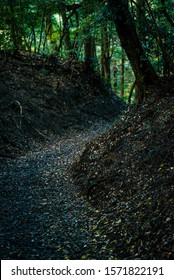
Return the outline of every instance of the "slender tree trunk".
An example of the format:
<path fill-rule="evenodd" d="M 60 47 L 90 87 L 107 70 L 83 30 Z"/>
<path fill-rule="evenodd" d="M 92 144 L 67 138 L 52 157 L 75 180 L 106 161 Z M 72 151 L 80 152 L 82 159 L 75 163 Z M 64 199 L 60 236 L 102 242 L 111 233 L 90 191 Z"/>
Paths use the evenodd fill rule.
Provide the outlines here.
<path fill-rule="evenodd" d="M 113 81 L 114 79 L 113 85 L 115 93 L 117 92 L 117 77 L 118 69 L 116 61 L 115 60 L 114 65 L 112 70 L 113 74 Z"/>
<path fill-rule="evenodd" d="M 101 72 L 102 76 L 108 83 L 109 84 L 111 83 L 110 68 L 110 52 L 109 54 L 110 46 L 110 41 L 109 39 L 107 30 L 107 26 L 106 26 L 101 29 L 101 41 L 102 39 L 101 46 Z"/>
<path fill-rule="evenodd" d="M 78 60 L 78 56 L 79 42 L 79 16 L 78 11 L 75 11 L 76 25 L 76 32 L 74 37 L 73 44 L 72 44 L 74 52 L 73 53 L 73 58 L 76 60 Z"/>
<path fill-rule="evenodd" d="M 36 38 L 35 28 L 33 26 L 32 29 L 32 37 L 30 47 L 30 51 L 31 53 L 32 42 L 33 40 L 34 46 L 34 53 L 38 52 L 37 51 L 37 47 Z"/>
<path fill-rule="evenodd" d="M 44 29 L 45 14 L 46 10 L 45 6 L 43 6 L 42 16 L 41 23 L 40 37 L 39 40 L 38 48 L 37 52 L 40 53 L 40 50 L 42 41 L 42 37 Z"/>
<path fill-rule="evenodd" d="M 17 26 L 15 16 L 14 9 L 14 5 L 12 0 L 8 0 L 9 9 L 10 13 L 10 26 L 11 36 L 13 44 L 13 49 L 14 51 L 18 51 L 19 49 L 19 35 L 17 31 Z"/>
<path fill-rule="evenodd" d="M 124 96 L 124 81 L 125 67 L 125 54 L 123 49 L 122 48 L 121 59 L 121 95 Z"/>
<path fill-rule="evenodd" d="M 53 33 L 55 32 L 53 26 L 52 18 L 49 16 L 47 16 L 46 19 L 45 37 L 43 44 L 43 50 L 44 50 L 49 39 L 50 45 L 51 43 L 52 50 L 56 50 L 57 40 L 53 39 Z"/>
<path fill-rule="evenodd" d="M 63 22 L 63 35 L 65 46 L 66 51 L 69 52 L 69 56 L 71 57 L 71 53 L 72 47 L 70 37 L 70 33 L 68 25 L 68 21 L 66 11 L 66 7 L 64 3 L 62 3 L 59 5 L 60 9 Z"/>
<path fill-rule="evenodd" d="M 90 35 L 89 35 L 85 42 L 84 47 L 84 52 L 85 60 L 84 58 L 85 62 L 86 70 L 89 70 L 94 68 L 94 64 L 95 54 L 96 53 L 95 48 L 95 39 Z"/>
<path fill-rule="evenodd" d="M 122 46 L 125 51 L 130 62 L 136 78 L 136 82 L 139 86 L 139 98 L 140 103 L 144 96 L 144 90 L 146 85 L 153 84 L 157 79 L 157 75 L 145 54 L 145 53 L 139 40 L 133 21 L 131 14 L 128 8 L 128 1 L 122 0 L 118 0 L 116 1 L 112 0 L 108 0 L 109 7 L 111 11 L 116 27 L 119 38 Z"/>

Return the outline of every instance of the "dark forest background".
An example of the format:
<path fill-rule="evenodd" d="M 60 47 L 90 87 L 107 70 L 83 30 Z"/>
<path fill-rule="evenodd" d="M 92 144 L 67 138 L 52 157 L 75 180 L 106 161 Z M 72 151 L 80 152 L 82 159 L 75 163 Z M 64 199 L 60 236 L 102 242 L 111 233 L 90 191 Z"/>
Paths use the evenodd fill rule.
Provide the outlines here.
<path fill-rule="evenodd" d="M 174 14 L 174 4 L 172 0 L 133 0 L 127 1 L 123 0 L 113 1 L 109 0 L 87 1 L 41 0 L 0 0 L 0 50 L 6 52 L 27 52 L 32 59 L 35 56 L 44 56 L 49 58 L 54 61 L 58 57 L 62 57 L 71 60 L 85 63 L 86 71 L 92 68 L 101 75 L 106 82 L 112 87 L 113 91 L 127 102 L 131 103 L 135 95 L 136 102 L 141 102 L 145 94 L 147 85 L 152 84 L 157 81 L 158 77 L 169 77 L 174 71 L 174 22 L 173 18 Z"/>

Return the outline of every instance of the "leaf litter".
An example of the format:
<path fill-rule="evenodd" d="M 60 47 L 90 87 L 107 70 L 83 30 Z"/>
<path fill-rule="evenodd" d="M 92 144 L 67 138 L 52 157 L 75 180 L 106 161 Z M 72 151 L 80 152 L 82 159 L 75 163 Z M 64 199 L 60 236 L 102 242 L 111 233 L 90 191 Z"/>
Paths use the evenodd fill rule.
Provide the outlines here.
<path fill-rule="evenodd" d="M 70 182 L 69 175 L 67 170 L 73 162 L 75 157 L 79 156 L 79 151 L 85 143 L 97 135 L 102 133 L 105 126 L 101 123 L 97 123 L 91 128 L 80 133 L 76 131 L 72 130 L 70 135 L 68 133 L 60 138 L 55 138 L 52 145 L 48 143 L 43 144 L 41 150 L 38 143 L 38 148 L 20 157 L 16 160 L 9 159 L 1 172 L 1 189 L 3 190 L 2 205 L 3 218 L 1 224 L 2 228 L 1 237 L 2 241 L 1 248 L 1 255 L 3 259 L 83 259 L 84 255 L 90 258 L 97 258 L 96 254 L 97 240 L 90 230 L 91 226 L 97 218 L 94 211 L 81 195 L 79 188 Z M 60 142 L 61 150 L 57 144 Z"/>
<path fill-rule="evenodd" d="M 6 63 L 0 71 L 0 93 L 1 97 L 0 104 L 0 167 L 1 211 L 2 215 L 1 224 L 1 259 L 81 259 L 83 255 L 87 258 L 98 258 L 96 249 L 98 245 L 91 229 L 93 224 L 97 218 L 95 211 L 81 194 L 79 187 L 73 184 L 67 169 L 80 155 L 85 148 L 86 143 L 90 141 L 109 127 L 111 122 L 120 114 L 125 105 L 111 94 L 108 88 L 95 73 L 86 73 L 85 68 L 79 62 L 70 62 L 56 58 L 59 63 L 54 64 L 48 59 L 35 55 L 31 58 L 28 54 L 14 54 L 6 53 Z M 0 51 L 0 60 L 3 60 L 4 53 Z M 19 109 L 13 106 L 19 104 Z M 22 109 L 22 114 L 18 111 Z"/>
<path fill-rule="evenodd" d="M 172 78 L 169 84 L 161 81 L 161 86 L 151 90 L 149 100 L 138 108 L 135 105 L 130 108 L 122 115 L 116 125 L 110 129 L 100 137 L 91 142 L 86 148 L 79 160 L 72 166 L 71 171 L 72 176 L 75 183 L 81 185 L 81 191 L 86 198 L 87 196 L 92 206 L 99 210 L 99 214 L 98 221 L 95 225 L 96 236 L 102 240 L 102 236 L 105 236 L 103 243 L 105 242 L 105 251 L 110 252 L 110 257 L 117 259 L 173 259 L 174 255 L 174 221 L 173 217 L 174 207 L 173 201 L 174 197 L 174 170 L 173 166 L 174 162 L 174 128 L 173 124 L 174 116 L 174 82 Z"/>

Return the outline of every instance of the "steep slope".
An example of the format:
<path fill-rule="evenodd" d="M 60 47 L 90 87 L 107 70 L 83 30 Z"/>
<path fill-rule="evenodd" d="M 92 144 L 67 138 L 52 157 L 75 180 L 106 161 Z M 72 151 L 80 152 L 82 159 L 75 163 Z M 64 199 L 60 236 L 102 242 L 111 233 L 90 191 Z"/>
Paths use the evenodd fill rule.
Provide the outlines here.
<path fill-rule="evenodd" d="M 134 107 L 129 109 L 120 119 L 117 124 L 113 127 L 100 138 L 96 138 L 93 142 L 89 144 L 83 154 L 71 170 L 75 182 L 79 184 L 84 195 L 87 196 L 92 205 L 98 209 L 100 213 L 100 220 L 96 227 L 96 231 L 100 234 L 106 235 L 110 241 L 106 247 L 117 255 L 122 255 L 122 258 L 161 259 L 170 259 L 174 257 L 173 236 L 173 216 L 174 208 L 173 204 L 174 192 L 174 165 L 174 121 L 174 83 L 172 78 L 169 83 L 163 83 L 155 89 L 152 89 L 151 96 L 147 102 L 138 109 Z"/>
<path fill-rule="evenodd" d="M 7 53 L 4 60 L 4 53 L 0 52 L 0 98 L 0 139 L 1 155 L 7 156 L 11 156 L 24 149 L 31 146 L 31 142 L 50 140 L 52 135 L 62 133 L 62 131 L 71 127 L 82 129 L 82 127 L 88 126 L 93 123 L 96 119 L 104 119 L 111 121 L 118 116 L 124 107 L 124 104 L 113 96 L 109 89 L 94 72 L 86 73 L 83 63 L 77 63 L 60 59 L 56 57 L 41 57 L 34 55 L 31 58 L 29 54 L 11 54 Z"/>

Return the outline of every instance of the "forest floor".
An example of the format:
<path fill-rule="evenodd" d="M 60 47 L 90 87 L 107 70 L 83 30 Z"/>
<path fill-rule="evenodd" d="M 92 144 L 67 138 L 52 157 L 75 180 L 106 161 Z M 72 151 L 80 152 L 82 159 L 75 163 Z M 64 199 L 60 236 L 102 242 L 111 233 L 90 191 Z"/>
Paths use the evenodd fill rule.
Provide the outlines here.
<path fill-rule="evenodd" d="M 2 209 L 1 220 L 1 238 L 2 242 L 1 247 L 1 259 L 84 259 L 88 258 L 93 259 L 106 259 L 110 257 L 110 254 L 102 251 L 103 241 L 95 237 L 96 232 L 92 229 L 97 223 L 98 216 L 96 212 L 82 195 L 79 187 L 71 182 L 68 170 L 87 143 L 106 129 L 107 124 L 100 121 L 87 129 L 82 131 L 73 130 L 69 131 L 60 137 L 53 137 L 51 143 L 38 144 L 38 147 L 15 160 L 9 158 L 1 171 L 1 190 L 2 198 L 1 205 Z"/>
<path fill-rule="evenodd" d="M 174 255 L 173 238 L 173 200 L 174 196 L 173 173 L 174 128 L 173 124 L 174 114 L 173 94 L 174 90 L 174 84 L 172 79 L 168 82 L 163 81 L 158 87 L 151 89 L 149 101 L 138 108 L 134 106 L 127 109 L 118 99 L 114 98 L 105 85 L 97 76 L 85 72 L 81 64 L 60 61 L 53 58 L 49 61 L 36 57 L 31 59 L 27 56 L 9 56 L 5 58 L 1 53 L 0 84 L 0 133 L 0 145 L 1 229 L 1 259 L 172 259 Z"/>
<path fill-rule="evenodd" d="M 152 88 L 148 99 L 145 103 L 138 107 L 134 106 L 128 109 L 120 118 L 117 124 L 110 129 L 99 138 L 96 139 L 89 144 L 78 161 L 72 166 L 73 181 L 82 186 L 81 190 L 89 199 L 92 205 L 100 210 L 99 220 L 95 228 L 100 236 L 104 234 L 109 241 L 106 247 L 109 252 L 110 249 L 115 257 L 126 259 L 174 259 L 174 219 L 173 215 L 174 211 L 174 78 L 168 82 L 162 82 L 161 87 Z"/>

